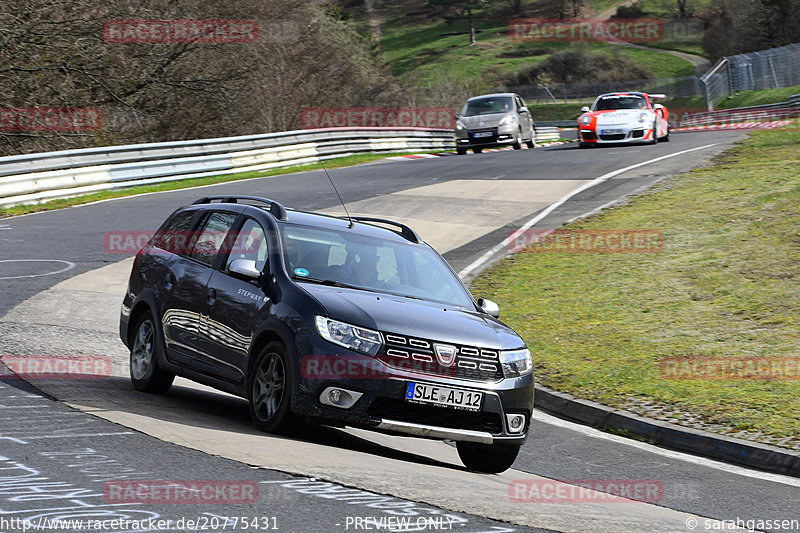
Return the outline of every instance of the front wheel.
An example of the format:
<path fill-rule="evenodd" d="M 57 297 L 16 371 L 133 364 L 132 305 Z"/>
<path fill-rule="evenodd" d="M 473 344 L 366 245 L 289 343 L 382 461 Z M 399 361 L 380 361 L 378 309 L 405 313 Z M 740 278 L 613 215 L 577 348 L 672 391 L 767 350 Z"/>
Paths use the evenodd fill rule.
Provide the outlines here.
<path fill-rule="evenodd" d="M 467 151 L 466 148 L 457 147 L 456 150 L 457 154 L 460 155 L 465 155 Z"/>
<path fill-rule="evenodd" d="M 482 152 L 482 148 L 478 148 L 476 147 L 472 149 L 474 154 L 480 154 Z"/>
<path fill-rule="evenodd" d="M 530 140 L 525 142 L 527 148 L 532 149 L 535 147 L 535 142 L 536 136 L 534 127 L 532 126 L 530 130 Z"/>
<path fill-rule="evenodd" d="M 161 347 L 156 334 L 155 323 L 152 313 L 148 311 L 138 321 L 130 353 L 130 377 L 135 389 L 145 392 L 158 393 L 165 393 L 172 385 L 175 375 L 164 371 L 159 367 L 158 360 Z"/>
<path fill-rule="evenodd" d="M 522 445 L 510 444 L 484 444 L 469 442 L 462 442 L 458 441 L 456 445 L 459 456 L 466 467 L 470 470 L 475 472 L 491 474 L 501 473 L 511 467 L 515 460 Z"/>
<path fill-rule="evenodd" d="M 650 144 L 655 145 L 658 143 L 657 123 L 653 122 L 653 138 Z"/>
<path fill-rule="evenodd" d="M 297 420 L 291 411 L 290 390 L 291 385 L 289 361 L 284 346 L 278 342 L 272 342 L 262 349 L 257 357 L 248 382 L 248 401 L 252 424 L 258 429 L 269 433 L 290 434 L 294 432 L 298 425 Z"/>

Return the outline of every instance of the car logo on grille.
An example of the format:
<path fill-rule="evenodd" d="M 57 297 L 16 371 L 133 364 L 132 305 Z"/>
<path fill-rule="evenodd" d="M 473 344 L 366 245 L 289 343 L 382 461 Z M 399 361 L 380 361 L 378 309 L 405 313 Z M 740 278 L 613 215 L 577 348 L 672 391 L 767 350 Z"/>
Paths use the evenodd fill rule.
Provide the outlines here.
<path fill-rule="evenodd" d="M 434 344 L 434 348 L 436 355 L 438 361 L 440 365 L 448 367 L 453 366 L 454 362 L 455 364 L 456 348 L 450 345 Z"/>
<path fill-rule="evenodd" d="M 485 126 L 485 122 L 481 121 L 480 124 L 480 126 Z"/>

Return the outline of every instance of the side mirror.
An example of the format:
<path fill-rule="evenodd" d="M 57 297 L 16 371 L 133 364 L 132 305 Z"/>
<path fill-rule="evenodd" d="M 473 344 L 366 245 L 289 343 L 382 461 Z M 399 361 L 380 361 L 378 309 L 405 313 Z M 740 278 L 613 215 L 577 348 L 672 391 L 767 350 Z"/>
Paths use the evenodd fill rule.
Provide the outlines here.
<path fill-rule="evenodd" d="M 484 312 L 498 319 L 500 315 L 499 305 L 494 302 L 488 299 L 484 298 L 479 298 L 477 301 L 478 304 Z"/>
<path fill-rule="evenodd" d="M 660 104 L 656 104 L 652 107 L 656 110 L 663 110 L 664 108 L 664 106 Z"/>
<path fill-rule="evenodd" d="M 526 107 L 522 107 L 517 110 L 521 113 L 529 112 L 528 111 L 528 109 Z"/>
<path fill-rule="evenodd" d="M 243 259 L 240 258 L 233 261 L 229 266 L 228 271 L 238 277 L 247 281 L 259 281 L 263 274 L 257 269 L 255 260 Z"/>
<path fill-rule="evenodd" d="M 460 114 L 455 114 L 454 117 L 455 120 L 459 120 L 460 116 Z"/>
<path fill-rule="evenodd" d="M 586 106 L 584 106 L 581 108 L 581 112 L 589 112 L 590 110 L 590 108 Z"/>

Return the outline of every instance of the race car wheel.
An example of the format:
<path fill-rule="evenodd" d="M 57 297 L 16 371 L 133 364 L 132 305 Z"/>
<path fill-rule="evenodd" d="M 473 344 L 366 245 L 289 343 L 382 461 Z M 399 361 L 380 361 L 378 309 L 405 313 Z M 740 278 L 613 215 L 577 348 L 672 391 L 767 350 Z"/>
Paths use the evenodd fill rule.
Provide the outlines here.
<path fill-rule="evenodd" d="M 663 142 L 669 142 L 670 140 L 670 128 L 671 127 L 667 126 L 667 132 L 665 136 L 660 140 Z"/>
<path fill-rule="evenodd" d="M 657 124 L 655 121 L 653 124 L 653 138 L 650 144 L 655 145 L 658 143 L 658 139 Z"/>
<path fill-rule="evenodd" d="M 463 148 L 457 147 L 456 150 L 457 154 L 460 155 L 465 155 L 467 151 L 465 148 Z"/>
<path fill-rule="evenodd" d="M 512 146 L 514 150 L 519 150 L 521 149 L 522 139 L 522 135 L 521 130 L 519 130 L 517 135 Z"/>

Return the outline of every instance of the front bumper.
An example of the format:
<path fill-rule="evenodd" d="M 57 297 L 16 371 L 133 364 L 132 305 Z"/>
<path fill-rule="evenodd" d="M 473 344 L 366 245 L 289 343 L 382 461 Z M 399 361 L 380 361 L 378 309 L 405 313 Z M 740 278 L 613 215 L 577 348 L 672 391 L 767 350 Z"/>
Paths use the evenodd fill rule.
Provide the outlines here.
<path fill-rule="evenodd" d="M 522 444 L 526 441 L 530 425 L 533 405 L 534 383 L 532 374 L 516 378 L 506 378 L 492 383 L 419 373 L 389 366 L 376 359 L 355 353 L 309 334 L 305 339 L 297 341 L 300 354 L 297 393 L 293 400 L 293 412 L 320 422 L 335 425 L 361 427 L 388 433 L 428 438 L 486 443 L 499 442 L 510 444 Z M 482 392 L 483 399 L 480 411 L 471 411 L 407 402 L 406 393 L 409 381 Z M 332 387 L 353 393 L 357 400 L 346 408 L 336 407 L 324 398 Z M 307 372 L 309 357 L 328 362 L 326 368 L 330 369 L 339 366 L 339 371 L 314 374 Z M 508 414 L 525 414 L 524 429 L 515 432 L 508 428 Z M 337 361 L 347 362 L 336 366 Z"/>
<path fill-rule="evenodd" d="M 455 131 L 455 142 L 457 147 L 462 148 L 472 148 L 476 147 L 483 148 L 508 145 L 515 143 L 518 130 L 517 123 L 513 124 L 489 128 L 465 129 Z"/>
<path fill-rule="evenodd" d="M 652 142 L 654 132 L 652 128 L 641 126 L 620 126 L 616 125 L 591 128 L 581 125 L 579 128 L 579 141 L 583 143 L 600 144 L 631 143 L 643 143 Z"/>

